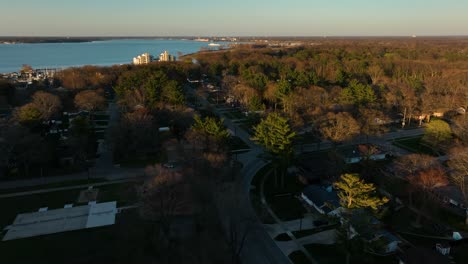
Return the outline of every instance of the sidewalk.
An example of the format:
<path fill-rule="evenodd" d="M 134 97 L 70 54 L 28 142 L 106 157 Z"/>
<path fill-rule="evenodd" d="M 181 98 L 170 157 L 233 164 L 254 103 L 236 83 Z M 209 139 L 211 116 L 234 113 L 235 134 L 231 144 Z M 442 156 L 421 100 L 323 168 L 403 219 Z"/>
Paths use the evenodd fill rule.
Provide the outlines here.
<path fill-rule="evenodd" d="M 145 178 L 143 177 L 139 178 L 135 178 L 127 179 L 112 181 L 105 182 L 93 183 L 78 185 L 60 187 L 54 188 L 50 188 L 37 190 L 20 192 L 13 193 L 3 194 L 0 195 L 0 199 L 2 198 L 6 198 L 22 196 L 37 194 L 52 192 L 68 190 L 79 189 L 83 189 L 87 188 L 91 186 L 95 187 L 123 183 L 135 181 L 142 180 Z"/>

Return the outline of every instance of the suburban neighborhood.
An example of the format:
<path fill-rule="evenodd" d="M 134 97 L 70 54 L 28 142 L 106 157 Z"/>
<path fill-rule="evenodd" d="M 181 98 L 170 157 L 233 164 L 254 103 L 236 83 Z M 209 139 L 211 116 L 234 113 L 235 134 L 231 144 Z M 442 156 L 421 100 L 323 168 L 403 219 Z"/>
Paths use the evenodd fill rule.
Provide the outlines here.
<path fill-rule="evenodd" d="M 431 76 L 430 68 L 421 66 L 419 79 L 405 71 L 407 58 L 393 59 L 404 45 L 397 41 L 386 47 L 388 56 L 379 57 L 382 63 L 393 62 L 392 72 L 369 58 L 366 52 L 382 52 L 357 40 L 351 43 L 345 42 L 266 47 L 248 44 L 230 50 L 201 52 L 165 62 L 105 67 L 89 66 L 69 68 L 46 74 L 25 65 L 20 73 L 7 75 L 0 79 L 0 109 L 4 109 L 0 125 L 0 202 L 2 206 L 0 258 L 12 263 L 41 263 L 53 255 L 47 263 L 345 263 L 440 263 L 463 263 L 468 257 L 468 234 L 466 110 L 467 81 L 464 69 L 451 68 L 450 77 L 460 80 L 443 94 L 438 91 L 441 80 Z M 318 57 L 328 55 L 344 65 L 336 70 Z M 359 70 L 350 67 L 358 57 L 376 66 L 365 65 Z M 423 54 L 418 54 L 427 65 L 437 64 Z M 439 42 L 429 45 L 437 51 Z"/>

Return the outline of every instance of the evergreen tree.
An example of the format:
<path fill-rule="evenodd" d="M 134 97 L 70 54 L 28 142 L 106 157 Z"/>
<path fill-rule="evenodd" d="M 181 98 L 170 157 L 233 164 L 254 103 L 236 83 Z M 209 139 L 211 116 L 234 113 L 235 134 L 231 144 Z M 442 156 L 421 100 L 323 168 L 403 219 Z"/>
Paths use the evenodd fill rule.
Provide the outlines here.
<path fill-rule="evenodd" d="M 201 140 L 203 143 L 203 147 L 205 151 L 209 151 L 211 149 L 210 146 L 214 145 L 214 150 L 219 151 L 225 144 L 230 135 L 228 131 L 223 124 L 223 120 L 211 117 L 202 118 L 196 114 L 194 118 L 195 122 L 192 126 L 190 136 L 194 141 Z"/>
<path fill-rule="evenodd" d="M 269 158 L 274 161 L 278 161 L 274 164 L 280 168 L 281 175 L 283 176 L 291 159 L 293 154 L 292 141 L 296 134 L 296 133 L 292 131 L 287 119 L 275 113 L 271 113 L 254 128 L 255 134 L 252 140 L 257 141 L 261 145 L 265 147 L 271 155 Z"/>
<path fill-rule="evenodd" d="M 372 88 L 368 85 L 363 84 L 353 79 L 347 87 L 343 89 L 340 95 L 340 102 L 347 104 L 353 104 L 357 106 L 366 105 L 372 103 L 376 100 L 375 94 Z"/>
<path fill-rule="evenodd" d="M 339 189 L 338 195 L 340 199 L 340 204 L 344 207 L 348 209 L 371 208 L 375 210 L 380 206 L 388 202 L 388 198 L 384 197 L 383 198 L 379 198 L 375 196 L 375 192 L 376 188 L 372 183 L 366 183 L 360 179 L 359 175 L 355 174 L 343 174 L 338 182 L 334 184 L 335 188 Z"/>

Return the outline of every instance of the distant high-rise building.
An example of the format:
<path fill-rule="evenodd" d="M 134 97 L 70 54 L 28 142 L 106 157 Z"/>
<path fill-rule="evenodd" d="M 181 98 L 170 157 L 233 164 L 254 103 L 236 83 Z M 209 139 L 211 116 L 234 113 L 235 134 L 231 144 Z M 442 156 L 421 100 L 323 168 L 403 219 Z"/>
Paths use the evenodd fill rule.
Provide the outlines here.
<path fill-rule="evenodd" d="M 153 59 L 151 55 L 148 53 L 144 53 L 138 56 L 133 58 L 133 64 L 137 65 L 146 64 L 150 63 Z"/>
<path fill-rule="evenodd" d="M 164 51 L 164 52 L 160 54 L 159 59 L 159 61 L 166 62 L 170 61 L 174 61 L 176 60 L 175 56 L 169 54 L 168 51 Z"/>

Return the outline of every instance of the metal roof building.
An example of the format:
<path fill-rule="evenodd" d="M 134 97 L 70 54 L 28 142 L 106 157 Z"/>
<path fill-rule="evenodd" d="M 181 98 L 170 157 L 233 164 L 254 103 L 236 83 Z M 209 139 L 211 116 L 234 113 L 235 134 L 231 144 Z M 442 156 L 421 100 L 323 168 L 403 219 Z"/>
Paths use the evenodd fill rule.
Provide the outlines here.
<path fill-rule="evenodd" d="M 89 228 L 113 225 L 115 222 L 115 216 L 117 212 L 116 201 L 112 202 L 100 203 L 91 203 L 87 205 L 50 210 L 41 210 L 37 212 L 27 213 L 17 215 L 13 224 L 7 227 L 6 228 L 7 232 L 2 241 L 18 239 L 56 233 Z"/>

